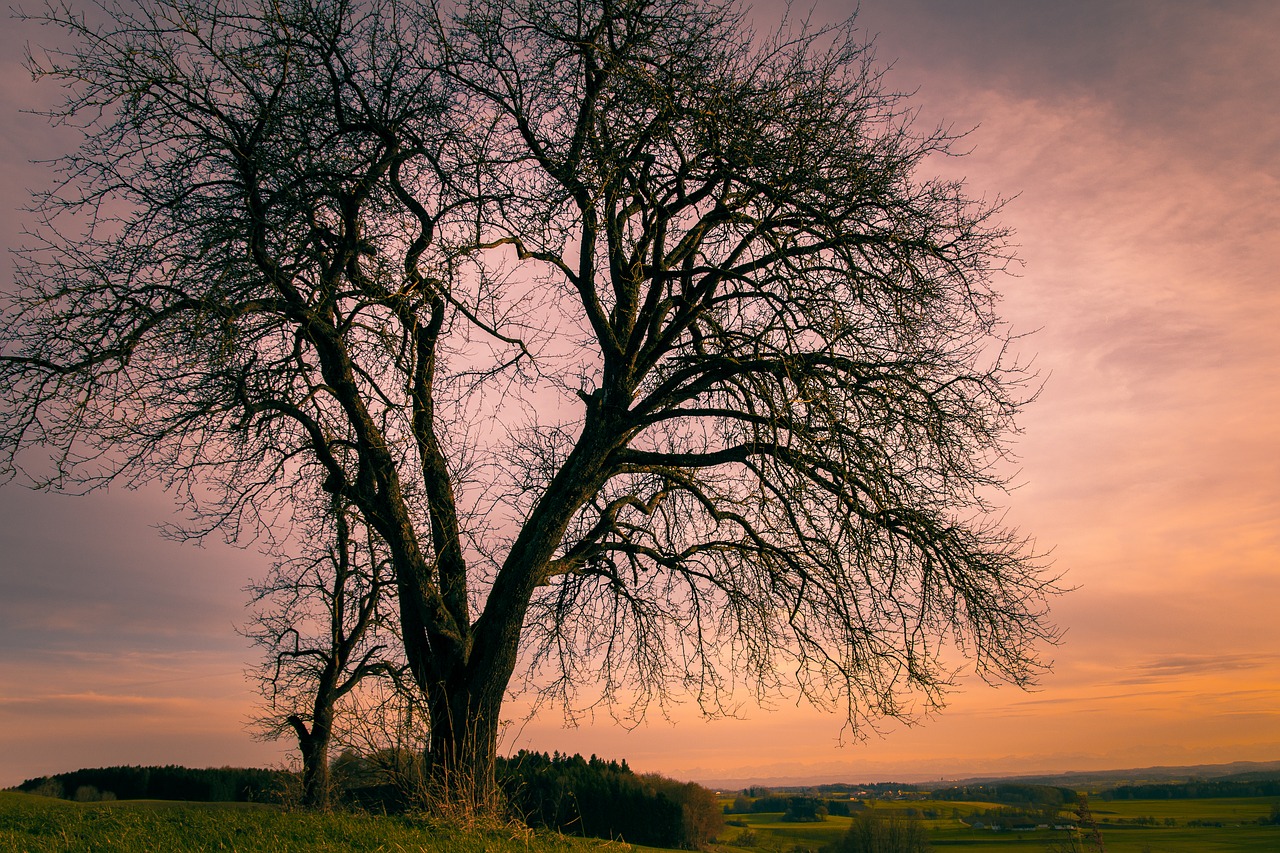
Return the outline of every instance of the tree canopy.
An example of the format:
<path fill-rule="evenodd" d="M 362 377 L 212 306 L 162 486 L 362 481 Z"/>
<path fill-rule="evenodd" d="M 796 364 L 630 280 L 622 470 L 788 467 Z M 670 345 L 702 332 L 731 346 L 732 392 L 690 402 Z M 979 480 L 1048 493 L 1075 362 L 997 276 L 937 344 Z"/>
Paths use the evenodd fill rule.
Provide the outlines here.
<path fill-rule="evenodd" d="M 822 29 L 789 19 L 771 34 L 753 33 L 732 3 L 689 0 L 478 0 L 438 5 L 379 0 L 151 0 L 75 11 L 55 4 L 39 17 L 70 36 L 69 47 L 34 55 L 32 70 L 66 85 L 67 99 L 51 116 L 84 128 L 83 145 L 59 160 L 59 181 L 36 199 L 37 221 L 4 304 L 0 447 L 12 472 L 38 447 L 53 450 L 52 468 L 24 467 L 39 484 L 89 488 L 111 479 L 158 480 L 173 488 L 196 520 L 187 534 L 252 538 L 337 502 L 376 538 L 390 570 L 405 658 L 430 711 L 432 770 L 451 797 L 491 793 L 499 710 L 517 667 L 570 713 L 602 700 L 627 720 L 679 694 L 712 715 L 732 708 L 745 690 L 762 697 L 789 690 L 844 712 L 854 726 L 939 705 L 953 676 L 950 648 L 986 677 L 1027 685 L 1039 671 L 1053 581 L 1024 536 L 1004 526 L 993 501 L 1006 484 L 1006 442 L 1036 385 L 1012 356 L 993 281 L 1012 259 L 998 205 L 969 200 L 960 183 L 928 177 L 930 158 L 950 154 L 952 134 L 914 127 L 906 100 L 886 88 L 854 24 Z"/>

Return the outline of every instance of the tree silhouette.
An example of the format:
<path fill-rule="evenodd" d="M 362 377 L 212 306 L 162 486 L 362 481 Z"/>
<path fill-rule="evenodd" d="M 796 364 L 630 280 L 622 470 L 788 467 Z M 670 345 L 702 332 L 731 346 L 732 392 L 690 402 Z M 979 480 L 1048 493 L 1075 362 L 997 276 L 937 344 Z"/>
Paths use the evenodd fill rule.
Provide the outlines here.
<path fill-rule="evenodd" d="M 2 445 L 12 468 L 28 448 L 53 448 L 54 470 L 32 473 L 45 486 L 157 479 L 176 489 L 195 519 L 186 535 L 260 533 L 335 498 L 387 548 L 405 659 L 430 711 L 431 775 L 444 799 L 480 805 L 490 797 L 501 706 L 517 667 L 569 713 L 603 700 L 625 719 L 686 693 L 709 715 L 733 707 L 743 687 L 761 696 L 786 689 L 843 712 L 854 726 L 939 705 L 953 678 L 946 651 L 957 650 L 985 677 L 1027 684 L 1041 668 L 1036 643 L 1053 637 L 1044 606 L 1055 587 L 1023 537 L 1002 525 L 989 502 L 1004 485 L 1005 438 L 1034 387 L 1010 354 L 991 279 L 1011 260 L 995 206 L 967 200 L 959 184 L 921 176 L 929 158 L 949 153 L 949 133 L 914 129 L 904 100 L 885 90 L 852 24 L 827 30 L 787 21 L 772 35 L 754 35 L 731 4 L 675 0 L 471 1 L 443 8 L 385 0 L 162 0 L 81 14 L 53 5 L 42 17 L 74 41 L 31 60 L 35 73 L 67 85 L 67 102 L 51 116 L 84 127 L 84 145 L 61 159 L 60 182 L 36 201 L 39 218 L 4 309 Z"/>
<path fill-rule="evenodd" d="M 242 632 L 264 651 L 263 662 L 250 673 L 264 699 L 263 711 L 254 722 L 262 738 L 275 739 L 289 733 L 297 738 L 302 762 L 302 804 L 325 809 L 331 804 L 330 753 L 341 702 L 366 679 L 377 677 L 398 683 L 403 666 L 398 657 L 398 641 L 386 621 L 389 615 L 387 588 L 392 579 L 389 563 L 375 538 L 367 530 L 353 529 L 353 520 L 336 500 L 330 511 L 311 521 L 299 543 L 314 552 L 275 562 L 267 578 L 250 586 L 254 608 L 252 619 Z"/>

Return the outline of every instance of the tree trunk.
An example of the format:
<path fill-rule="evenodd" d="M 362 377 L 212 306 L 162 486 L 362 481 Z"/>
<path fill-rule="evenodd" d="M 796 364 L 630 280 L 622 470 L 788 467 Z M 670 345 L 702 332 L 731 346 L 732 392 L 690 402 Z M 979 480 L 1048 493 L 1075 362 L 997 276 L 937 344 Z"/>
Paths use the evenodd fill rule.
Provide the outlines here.
<path fill-rule="evenodd" d="M 495 768 L 501 709 L 518 657 L 519 643 L 529 603 L 574 514 L 603 483 L 602 462 L 619 443 L 624 432 L 617 411 L 606 408 L 604 394 L 593 397 L 579 443 L 547 489 L 517 537 L 495 581 L 480 618 L 468 628 L 468 642 L 459 643 L 442 633 L 431 638 L 410 629 L 424 624 L 415 608 L 406 609 L 402 590 L 401 611 L 407 653 L 423 691 L 428 700 L 431 730 L 429 761 L 429 795 L 437 806 L 460 809 L 465 813 L 491 813 L 499 807 Z M 408 637 L 421 637 L 421 644 L 410 644 Z M 454 617 L 455 624 L 466 624 L 464 619 Z"/>
<path fill-rule="evenodd" d="M 435 806 L 461 810 L 468 815 L 494 813 L 500 806 L 495 775 L 500 713 L 506 681 L 494 673 L 494 682 L 502 681 L 497 690 L 488 685 L 478 691 L 465 684 L 437 689 L 429 704 L 431 719 L 429 756 L 428 793 Z"/>
<path fill-rule="evenodd" d="M 332 732 L 331 719 L 324 715 L 318 715 L 309 731 L 300 718 L 293 716 L 289 721 L 298 734 L 300 751 L 303 762 L 301 803 L 304 807 L 326 810 L 330 807 L 331 784 L 329 762 L 329 748 Z"/>

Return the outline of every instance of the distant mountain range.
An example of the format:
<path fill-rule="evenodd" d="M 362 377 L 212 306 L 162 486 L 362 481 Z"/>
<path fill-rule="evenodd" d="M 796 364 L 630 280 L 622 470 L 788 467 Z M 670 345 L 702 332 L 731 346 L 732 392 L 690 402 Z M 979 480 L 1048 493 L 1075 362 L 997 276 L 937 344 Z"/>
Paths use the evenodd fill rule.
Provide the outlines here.
<path fill-rule="evenodd" d="M 1076 788 L 1101 787 L 1148 782 L 1171 782 L 1214 779 L 1219 780 L 1246 781 L 1276 777 L 1280 772 L 1280 761 L 1251 762 L 1240 761 L 1223 764 L 1167 766 L 1094 771 L 1069 771 L 1058 774 L 990 777 L 976 777 L 954 781 L 958 784 L 1000 781 L 1016 781 L 1031 784 L 1057 785 Z"/>

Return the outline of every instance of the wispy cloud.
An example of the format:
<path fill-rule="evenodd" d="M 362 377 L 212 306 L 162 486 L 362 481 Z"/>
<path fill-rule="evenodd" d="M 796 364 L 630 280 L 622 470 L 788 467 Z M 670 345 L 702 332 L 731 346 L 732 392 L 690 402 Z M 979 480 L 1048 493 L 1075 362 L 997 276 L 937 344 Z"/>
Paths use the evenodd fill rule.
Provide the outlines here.
<path fill-rule="evenodd" d="M 1137 692 L 1094 694 L 1055 696 L 1041 699 L 1033 699 L 1010 703 L 1009 707 L 1018 708 L 1052 709 L 1078 705 L 1084 703 L 1111 702 L 1136 698 L 1147 699 L 1160 696 L 1167 697 L 1179 697 L 1189 695 L 1185 690 L 1167 690 L 1151 691 L 1145 690 Z"/>
<path fill-rule="evenodd" d="M 87 706 L 97 709 L 115 707 L 131 709 L 138 708 L 174 710 L 196 707 L 199 703 L 187 697 L 161 697 L 137 695 L 105 694 L 94 692 L 82 692 L 21 697 L 0 697 L 0 708 L 16 708 L 45 710 Z"/>
<path fill-rule="evenodd" d="M 1280 659 L 1276 654 L 1214 654 L 1196 655 L 1184 654 L 1146 660 L 1130 668 L 1135 674 L 1114 680 L 1112 684 L 1140 684 L 1169 682 L 1189 677 L 1216 676 L 1226 673 L 1253 670 L 1274 666 Z"/>

